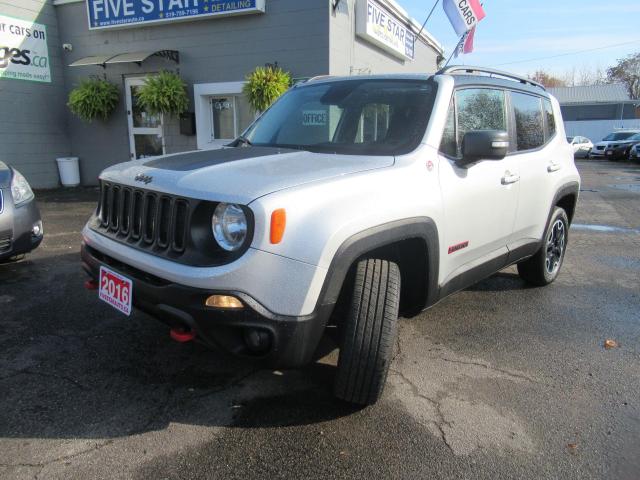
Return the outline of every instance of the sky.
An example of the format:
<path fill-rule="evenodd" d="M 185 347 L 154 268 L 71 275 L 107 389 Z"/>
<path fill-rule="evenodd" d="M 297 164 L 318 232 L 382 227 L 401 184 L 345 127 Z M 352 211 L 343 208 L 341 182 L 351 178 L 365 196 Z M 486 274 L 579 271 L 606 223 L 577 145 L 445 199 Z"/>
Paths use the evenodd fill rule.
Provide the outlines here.
<path fill-rule="evenodd" d="M 640 52 L 640 0 L 482 0 L 487 17 L 478 25 L 475 37 L 475 51 L 452 60 L 451 64 L 464 64 L 497 68 L 521 74 L 530 74 L 540 69 L 556 75 L 562 75 L 574 69 L 578 71 L 592 71 L 598 68 L 605 70 L 619 59 L 631 53 Z M 457 38 L 442 8 L 442 0 L 425 28 L 443 45 L 447 57 L 457 43 Z M 421 25 L 436 0 L 396 0 Z"/>

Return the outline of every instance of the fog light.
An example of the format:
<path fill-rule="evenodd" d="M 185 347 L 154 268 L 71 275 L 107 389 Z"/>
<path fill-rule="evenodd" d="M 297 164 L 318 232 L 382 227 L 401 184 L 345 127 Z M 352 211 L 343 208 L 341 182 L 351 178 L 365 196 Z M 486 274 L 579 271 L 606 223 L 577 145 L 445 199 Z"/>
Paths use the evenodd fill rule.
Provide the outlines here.
<path fill-rule="evenodd" d="M 43 233 L 43 226 L 42 221 L 39 221 L 35 223 L 32 228 L 32 234 L 37 237 L 41 236 Z"/>
<path fill-rule="evenodd" d="M 205 305 L 208 307 L 224 309 L 242 309 L 243 305 L 241 301 L 235 297 L 231 296 L 223 295 L 210 295 L 206 300 Z"/>
<path fill-rule="evenodd" d="M 271 344 L 271 338 L 269 333 L 263 330 L 258 329 L 254 328 L 246 328 L 244 331 L 244 340 L 249 350 L 255 353 L 262 353 L 266 352 L 269 348 Z"/>

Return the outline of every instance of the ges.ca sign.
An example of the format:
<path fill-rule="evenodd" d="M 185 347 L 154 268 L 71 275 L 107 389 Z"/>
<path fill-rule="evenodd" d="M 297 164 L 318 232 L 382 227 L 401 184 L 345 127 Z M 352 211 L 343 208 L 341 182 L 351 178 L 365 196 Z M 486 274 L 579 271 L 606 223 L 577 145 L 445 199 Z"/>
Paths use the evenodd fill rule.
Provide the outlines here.
<path fill-rule="evenodd" d="M 37 23 L 0 15 L 0 79 L 6 78 L 51 83 L 50 61 L 48 53 L 46 27 Z"/>
<path fill-rule="evenodd" d="M 415 54 L 414 51 L 416 36 L 413 32 L 374 0 L 358 0 L 356 14 L 357 18 L 356 23 L 356 34 L 401 59 L 414 59 Z"/>
<path fill-rule="evenodd" d="M 265 8 L 265 0 L 86 0 L 88 13 L 89 29 L 133 26 L 171 21 L 190 20 L 215 16 L 234 15 L 263 12 Z"/>

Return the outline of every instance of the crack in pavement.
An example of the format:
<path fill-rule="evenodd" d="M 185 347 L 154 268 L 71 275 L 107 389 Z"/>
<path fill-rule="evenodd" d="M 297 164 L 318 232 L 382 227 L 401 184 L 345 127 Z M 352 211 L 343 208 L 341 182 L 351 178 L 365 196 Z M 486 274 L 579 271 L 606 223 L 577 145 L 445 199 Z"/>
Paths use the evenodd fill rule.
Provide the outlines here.
<path fill-rule="evenodd" d="M 91 447 L 68 455 L 64 455 L 45 462 L 33 463 L 28 463 L 22 462 L 13 464 L 9 463 L 0 463 L 0 467 L 14 468 L 19 467 L 36 468 L 40 467 L 43 469 L 48 466 L 62 461 L 66 461 L 100 449 L 114 442 L 115 439 L 104 440 L 102 443 L 97 443 Z M 35 476 L 37 477 L 41 471 Z"/>
<path fill-rule="evenodd" d="M 3 377 L 0 377 L 0 381 L 2 381 L 13 378 L 23 374 L 27 375 L 31 375 L 38 376 L 46 378 L 54 378 L 65 381 L 70 383 L 81 390 L 87 391 L 90 389 L 81 383 L 67 376 L 46 372 L 38 372 L 31 370 L 27 368 L 22 370 L 12 372 L 12 373 Z"/>
<path fill-rule="evenodd" d="M 394 369 L 390 369 L 391 373 L 396 375 L 401 378 L 404 383 L 408 385 L 413 395 L 425 400 L 433 406 L 439 421 L 431 420 L 431 423 L 437 428 L 440 433 L 441 438 L 445 445 L 454 453 L 455 453 L 447 438 L 446 434 L 443 428 L 443 424 L 452 429 L 451 423 L 446 420 L 441 410 L 440 402 L 429 397 L 421 392 L 418 386 L 416 385 L 400 371 Z"/>
<path fill-rule="evenodd" d="M 495 367 L 491 366 L 491 364 L 487 363 L 478 362 L 472 361 L 456 360 L 444 357 L 436 356 L 428 356 L 427 358 L 433 360 L 441 360 L 446 362 L 467 365 L 473 366 L 477 366 L 506 375 L 506 376 L 528 381 L 532 383 L 541 384 L 541 382 L 526 375 Z"/>

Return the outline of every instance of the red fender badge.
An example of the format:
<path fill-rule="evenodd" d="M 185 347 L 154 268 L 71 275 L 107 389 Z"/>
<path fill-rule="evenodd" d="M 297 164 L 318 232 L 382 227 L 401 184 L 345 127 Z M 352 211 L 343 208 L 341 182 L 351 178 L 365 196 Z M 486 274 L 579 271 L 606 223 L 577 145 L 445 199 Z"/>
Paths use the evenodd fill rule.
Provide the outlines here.
<path fill-rule="evenodd" d="M 448 248 L 448 254 L 451 254 L 468 247 L 470 241 L 466 241 L 461 243 L 453 245 Z"/>
<path fill-rule="evenodd" d="M 433 161 L 429 160 L 426 165 L 429 172 L 433 171 L 434 167 Z"/>

